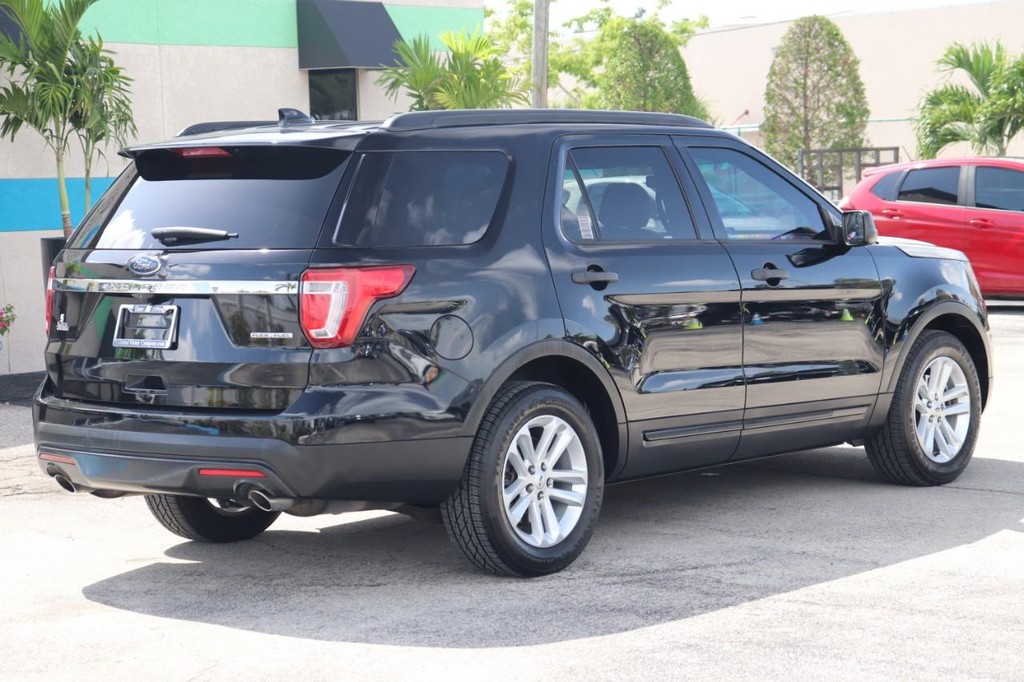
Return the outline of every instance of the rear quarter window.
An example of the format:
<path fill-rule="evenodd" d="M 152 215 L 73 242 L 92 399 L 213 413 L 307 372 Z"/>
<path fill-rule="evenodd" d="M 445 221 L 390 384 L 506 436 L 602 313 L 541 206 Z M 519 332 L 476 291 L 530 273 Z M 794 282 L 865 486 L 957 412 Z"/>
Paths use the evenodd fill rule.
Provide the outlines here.
<path fill-rule="evenodd" d="M 509 163 L 506 155 L 496 151 L 436 151 L 368 152 L 360 157 L 335 241 L 340 245 L 375 248 L 464 245 L 474 243 L 481 239 L 489 227 L 505 184 Z"/>
<path fill-rule="evenodd" d="M 895 201 L 897 194 L 897 189 L 902 171 L 894 171 L 883 175 L 871 186 L 869 191 L 874 195 L 879 198 L 886 201 Z"/>
<path fill-rule="evenodd" d="M 204 148 L 204 152 L 163 149 L 142 152 L 90 212 L 72 239 L 71 248 L 112 249 L 223 249 L 312 248 L 316 244 L 345 167 L 349 152 L 305 147 Z M 238 237 L 215 241 L 185 242 L 170 248 L 151 235 L 152 229 L 172 227 L 204 228 L 228 231 Z"/>

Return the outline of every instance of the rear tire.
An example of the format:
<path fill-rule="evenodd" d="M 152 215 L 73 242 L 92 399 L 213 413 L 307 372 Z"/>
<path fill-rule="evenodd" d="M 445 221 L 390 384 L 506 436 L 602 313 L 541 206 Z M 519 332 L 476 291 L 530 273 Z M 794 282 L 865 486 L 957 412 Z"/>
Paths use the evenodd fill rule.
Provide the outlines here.
<path fill-rule="evenodd" d="M 147 506 L 156 519 L 169 531 L 184 538 L 201 542 L 226 543 L 253 538 L 268 528 L 279 516 L 281 512 L 266 512 L 251 506 L 234 506 L 226 502 L 214 502 L 205 498 L 156 494 L 145 496 Z"/>
<path fill-rule="evenodd" d="M 980 383 L 974 363 L 966 349 L 958 339 L 947 332 L 929 330 L 922 333 L 912 346 L 900 376 L 886 421 L 882 428 L 865 442 L 865 449 L 874 468 L 888 480 L 905 485 L 928 486 L 950 483 L 961 474 L 971 459 L 976 442 L 981 413 Z"/>
<path fill-rule="evenodd" d="M 450 537 L 472 563 L 481 569 L 500 575 L 527 577 L 546 575 L 562 570 L 577 558 L 590 539 L 600 511 L 604 482 L 602 452 L 593 424 L 583 404 L 559 387 L 537 382 L 513 382 L 499 390 L 481 424 L 458 489 L 441 505 L 442 517 Z"/>

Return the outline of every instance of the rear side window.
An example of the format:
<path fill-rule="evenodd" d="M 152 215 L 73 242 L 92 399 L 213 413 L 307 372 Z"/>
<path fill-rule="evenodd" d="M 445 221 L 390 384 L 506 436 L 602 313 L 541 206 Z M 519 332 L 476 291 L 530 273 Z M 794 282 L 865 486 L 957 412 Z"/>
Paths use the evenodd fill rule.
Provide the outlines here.
<path fill-rule="evenodd" d="M 496 151 L 416 151 L 412 152 L 366 153 L 360 159 L 336 241 L 340 244 L 372 248 L 462 245 L 471 244 L 481 239 L 489 227 L 504 186 L 509 164 L 506 155 Z"/>
<path fill-rule="evenodd" d="M 957 205 L 959 177 L 960 169 L 956 166 L 936 168 L 927 168 L 912 170 L 908 173 L 899 191 L 898 197 L 899 201 L 906 201 L 950 205 Z"/>
<path fill-rule="evenodd" d="M 126 171 L 97 204 L 81 226 L 72 243 L 72 248 L 115 249 L 161 249 L 170 248 L 151 235 L 153 228 L 201 228 L 226 231 L 238 236 L 214 241 L 182 242 L 178 248 L 239 249 L 281 248 L 309 248 L 314 247 L 339 184 L 349 153 L 336 150 L 293 147 L 214 147 L 172 150 L 166 149 L 142 152 L 135 161 L 134 170 Z"/>
<path fill-rule="evenodd" d="M 671 239 L 696 239 L 696 233 L 687 205 L 675 176 L 661 147 L 598 147 L 573 149 L 568 156 L 562 184 L 560 223 L 564 234 L 573 242 L 582 243 L 593 241 L 645 241 Z"/>
<path fill-rule="evenodd" d="M 895 171 L 884 175 L 874 183 L 870 189 L 870 192 L 877 197 L 886 201 L 893 201 L 896 199 L 898 183 L 901 176 L 901 171 Z"/>
<path fill-rule="evenodd" d="M 1008 211 L 1024 211 L 1024 173 L 1010 169 L 987 167 L 977 167 L 976 172 L 975 205 L 979 208 L 1003 210 Z"/>

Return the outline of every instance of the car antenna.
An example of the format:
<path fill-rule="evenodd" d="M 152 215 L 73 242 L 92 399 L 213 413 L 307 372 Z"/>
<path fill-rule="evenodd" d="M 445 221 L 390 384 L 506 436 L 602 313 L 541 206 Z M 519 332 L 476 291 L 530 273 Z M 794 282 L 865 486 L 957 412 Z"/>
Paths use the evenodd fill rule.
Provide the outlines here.
<path fill-rule="evenodd" d="M 284 128 L 296 125 L 304 125 L 313 124 L 314 120 L 307 114 L 297 109 L 291 108 L 278 108 L 279 119 L 278 123 L 279 127 Z"/>

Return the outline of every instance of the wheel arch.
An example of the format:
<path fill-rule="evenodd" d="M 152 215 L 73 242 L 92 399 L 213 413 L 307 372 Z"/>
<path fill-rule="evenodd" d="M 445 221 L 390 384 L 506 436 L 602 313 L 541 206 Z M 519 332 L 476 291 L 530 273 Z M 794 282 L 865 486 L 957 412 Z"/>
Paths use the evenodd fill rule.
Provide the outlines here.
<path fill-rule="evenodd" d="M 576 397 L 590 411 L 602 448 L 606 479 L 613 479 L 625 466 L 627 442 L 625 410 L 619 392 L 607 371 L 594 356 L 578 346 L 563 340 L 544 340 L 526 347 L 505 360 L 485 383 L 464 422 L 462 436 L 475 436 L 487 409 L 500 388 L 510 381 L 538 381 L 557 385 Z"/>
<path fill-rule="evenodd" d="M 910 350 L 919 336 L 927 330 L 940 330 L 951 334 L 963 343 L 971 357 L 978 372 L 982 401 L 982 410 L 987 404 L 992 384 L 992 356 L 988 331 L 971 308 L 961 303 L 947 301 L 933 305 L 918 316 L 903 339 L 899 353 L 885 390 L 889 395 L 894 392 L 900 375 L 908 359 Z"/>

